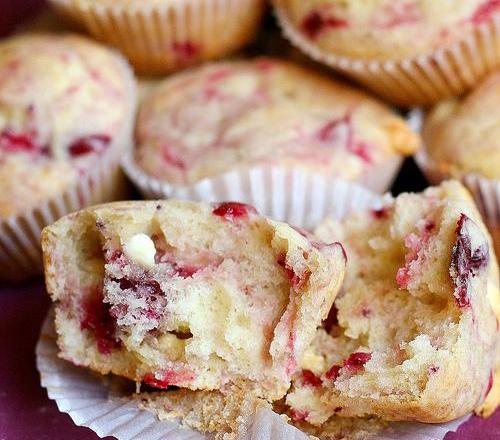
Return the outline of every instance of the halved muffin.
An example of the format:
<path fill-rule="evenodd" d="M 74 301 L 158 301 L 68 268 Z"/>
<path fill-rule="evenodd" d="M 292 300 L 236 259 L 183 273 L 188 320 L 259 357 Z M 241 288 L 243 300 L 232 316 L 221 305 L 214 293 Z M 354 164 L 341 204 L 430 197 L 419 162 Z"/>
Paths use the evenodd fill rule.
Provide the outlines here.
<path fill-rule="evenodd" d="M 323 328 L 319 330 L 302 364 L 303 370 L 295 376 L 292 390 L 287 397 L 293 419 L 320 425 L 333 415 L 346 417 L 376 415 L 388 420 L 411 420 L 434 423 L 455 419 L 473 410 L 492 412 L 498 404 L 498 393 L 490 393 L 496 376 L 499 339 L 497 320 L 499 313 L 498 267 L 494 254 L 490 250 L 491 240 L 467 191 L 458 182 L 450 181 L 419 194 L 403 194 L 379 210 L 357 213 L 339 224 L 327 220 L 316 232 L 324 240 L 343 240 L 348 257 L 348 270 L 342 292 L 337 299 Z"/>
<path fill-rule="evenodd" d="M 259 216 L 253 207 L 238 203 L 224 203 L 215 205 L 172 201 L 125 202 L 94 207 L 69 215 L 44 230 L 42 238 L 48 291 L 55 303 L 60 356 L 69 361 L 103 373 L 114 373 L 157 388 L 166 388 L 171 385 L 193 389 L 212 390 L 234 385 L 251 390 L 257 395 L 272 400 L 282 397 L 289 387 L 291 377 L 322 319 L 327 315 L 344 275 L 345 256 L 339 243 L 329 245 L 307 238 L 288 225 Z"/>

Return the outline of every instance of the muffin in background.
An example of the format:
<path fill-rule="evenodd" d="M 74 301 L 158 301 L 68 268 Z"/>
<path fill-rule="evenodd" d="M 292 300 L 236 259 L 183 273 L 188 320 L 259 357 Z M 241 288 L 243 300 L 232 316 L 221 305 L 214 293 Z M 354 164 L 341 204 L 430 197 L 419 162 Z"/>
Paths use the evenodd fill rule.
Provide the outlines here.
<path fill-rule="evenodd" d="M 430 181 L 435 182 L 451 177 L 463 180 L 471 191 L 494 237 L 497 255 L 500 254 L 500 114 L 498 110 L 500 99 L 500 70 L 490 75 L 474 90 L 462 98 L 451 99 L 441 102 L 432 109 L 425 118 L 422 133 L 426 149 L 418 157 L 419 164 Z"/>
<path fill-rule="evenodd" d="M 122 194 L 126 186 L 119 164 L 120 158 L 131 143 L 132 122 L 135 111 L 135 86 L 132 74 L 125 61 L 112 51 L 84 38 L 72 35 L 33 34 L 10 38 L 0 43 L 0 179 L 2 190 L 0 194 L 0 279 L 25 277 L 40 270 L 39 235 L 42 227 L 71 211 L 90 204 L 114 199 Z"/>
<path fill-rule="evenodd" d="M 317 73 L 289 63 L 266 58 L 247 61 L 214 63 L 167 78 L 141 103 L 136 129 L 136 143 L 134 165 L 147 179 L 177 185 L 190 185 L 203 179 L 219 176 L 229 171 L 260 166 L 278 166 L 286 168 L 299 168 L 308 172 L 332 176 L 363 183 L 370 189 L 384 191 L 388 189 L 399 167 L 403 157 L 416 151 L 419 145 L 419 138 L 409 129 L 404 120 L 392 112 L 389 108 L 362 92 Z M 140 188 L 142 180 L 135 178 Z"/>
<path fill-rule="evenodd" d="M 265 6 L 265 0 L 175 0 L 49 0 L 55 9 L 72 22 L 88 31 L 93 37 L 116 47 L 122 51 L 137 71 L 143 74 L 156 74 L 174 71 L 201 61 L 219 58 L 241 48 L 253 39 L 257 31 Z"/>
<path fill-rule="evenodd" d="M 273 0 L 277 16 L 286 36 L 297 46 L 313 58 L 339 70 L 358 81 L 393 103 L 404 106 L 432 104 L 446 97 L 459 95 L 468 90 L 500 64 L 500 1 L 466 0 L 458 2 L 451 0 L 373 0 L 369 1 L 353 0 L 349 1 L 333 0 L 304 2 L 299 0 Z"/>

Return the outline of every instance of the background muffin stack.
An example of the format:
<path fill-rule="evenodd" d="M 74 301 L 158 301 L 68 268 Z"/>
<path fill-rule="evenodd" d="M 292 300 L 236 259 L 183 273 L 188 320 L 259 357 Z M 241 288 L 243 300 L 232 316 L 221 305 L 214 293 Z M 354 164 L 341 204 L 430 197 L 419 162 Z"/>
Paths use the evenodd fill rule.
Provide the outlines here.
<path fill-rule="evenodd" d="M 270 19 L 259 29 L 267 5 L 261 0 L 49 0 L 55 10 L 73 26 L 95 38 L 64 34 L 32 34 L 13 37 L 0 42 L 0 245 L 0 279 L 25 279 L 41 271 L 39 238 L 41 229 L 67 214 L 97 203 L 131 198 L 121 168 L 144 197 L 163 198 L 215 179 L 256 169 L 298 171 L 308 176 L 336 178 L 381 194 L 390 189 L 405 157 L 413 155 L 431 184 L 452 178 L 463 181 L 469 188 L 483 217 L 482 221 L 465 190 L 455 183 L 395 203 L 396 215 L 391 204 L 363 219 L 360 237 L 370 229 L 369 238 L 351 239 L 352 253 L 361 261 L 379 245 L 388 267 L 397 270 L 399 279 L 377 285 L 377 295 L 392 295 L 404 305 L 426 302 L 417 328 L 409 327 L 405 347 L 380 347 L 374 329 L 366 342 L 351 336 L 363 326 L 383 326 L 375 315 L 342 317 L 341 328 L 357 327 L 345 336 L 357 342 L 345 341 L 342 380 L 364 399 L 360 378 L 367 380 L 374 394 L 388 392 L 384 399 L 374 397 L 364 406 L 352 402 L 347 387 L 333 397 L 327 383 L 338 380 L 316 364 L 321 357 L 331 360 L 330 345 L 317 334 L 307 361 L 311 366 L 293 374 L 293 393 L 286 398 L 288 415 L 299 426 L 317 434 L 317 428 L 305 426 L 329 418 L 377 416 L 384 420 L 411 420 L 411 406 L 417 401 L 421 421 L 437 423 L 478 410 L 494 385 L 498 333 L 492 324 L 498 311 L 498 268 L 494 253 L 467 255 L 490 245 L 483 219 L 500 249 L 500 72 L 500 1 L 371 0 L 273 1 L 271 5 L 286 38 L 303 53 L 299 53 L 279 37 Z M 457 303 L 457 291 L 442 285 L 448 280 L 472 286 L 485 336 L 486 367 L 462 376 L 461 386 L 472 384 L 463 404 L 446 413 L 445 407 L 461 390 L 443 399 L 418 395 L 419 375 L 432 374 L 449 382 L 459 358 L 433 352 L 443 340 L 418 339 L 416 332 L 426 333 L 430 317 L 461 329 L 442 334 L 464 336 L 474 320 L 468 308 Z M 424 117 L 422 137 L 411 129 L 395 105 L 407 108 L 425 104 L 431 107 Z M 405 402 L 397 385 L 376 383 L 390 363 L 391 378 L 404 376 L 411 391 L 411 403 Z M 135 82 L 129 64 L 149 81 L 137 103 Z M 400 367 L 405 351 L 418 353 L 419 365 Z M 400 270 L 419 274 L 413 291 L 402 280 Z M 415 311 L 411 307 L 398 322 L 405 330 Z M 385 353 L 391 360 L 367 357 L 364 348 Z M 354 374 L 349 368 L 349 354 L 361 354 Z M 430 262 L 437 262 L 446 269 L 433 278 Z M 458 344 L 464 359 L 474 340 Z M 385 267 L 372 268 L 375 278 L 385 278 Z M 345 239 L 320 228 L 319 235 L 331 239 Z M 476 223 L 455 219 L 465 210 Z M 498 405 L 496 391 L 488 406 L 488 414 Z M 443 216 L 439 240 L 430 240 Z M 397 335 L 385 335 L 384 343 L 396 343 Z M 437 378 L 432 380 L 435 394 L 442 388 Z M 270 192 L 267 179 L 258 184 Z M 410 214 L 418 205 L 425 213 Z M 431 415 L 436 404 L 443 413 Z M 454 257 L 468 260 L 453 265 Z M 360 269 L 360 279 L 370 273 Z M 406 263 L 398 270 L 398 258 Z M 475 278 L 487 266 L 489 272 Z M 46 266 L 54 265 L 49 254 Z M 344 74 L 344 82 L 333 74 Z"/>

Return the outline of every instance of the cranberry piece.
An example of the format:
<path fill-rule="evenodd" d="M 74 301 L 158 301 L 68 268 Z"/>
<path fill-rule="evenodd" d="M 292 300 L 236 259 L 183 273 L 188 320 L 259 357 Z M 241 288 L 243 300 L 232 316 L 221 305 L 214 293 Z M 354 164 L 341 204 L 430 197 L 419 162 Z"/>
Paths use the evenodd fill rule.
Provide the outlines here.
<path fill-rule="evenodd" d="M 231 221 L 238 218 L 245 218 L 252 214 L 257 214 L 256 209 L 250 205 L 238 202 L 224 202 L 216 205 L 212 212 L 214 215 L 219 216 Z"/>
<path fill-rule="evenodd" d="M 349 358 L 344 361 L 344 366 L 348 371 L 353 372 L 358 372 L 363 370 L 365 365 L 371 358 L 371 353 L 361 352 L 355 352 L 350 355 Z"/>
<path fill-rule="evenodd" d="M 373 209 L 371 212 L 372 216 L 376 219 L 379 220 L 384 219 L 388 217 L 388 213 L 386 208 L 382 208 L 378 209 Z"/>
<path fill-rule="evenodd" d="M 102 354 L 110 354 L 112 350 L 119 347 L 120 343 L 116 336 L 116 323 L 110 312 L 110 305 L 103 302 L 102 286 L 94 291 L 92 296 L 84 301 L 82 305 L 83 311 L 83 317 L 80 323 L 81 330 L 88 330 L 93 333 L 97 343 L 98 351 Z"/>
<path fill-rule="evenodd" d="M 322 380 L 311 371 L 309 370 L 302 370 L 301 377 L 302 384 L 305 386 L 314 388 L 318 387 L 322 385 Z"/>
<path fill-rule="evenodd" d="M 500 8 L 500 0 L 489 0 L 484 2 L 480 5 L 478 7 L 474 13 L 471 18 L 471 22 L 476 25 L 481 23 L 489 19 L 492 13 L 493 13 Z"/>
<path fill-rule="evenodd" d="M 325 378 L 334 382 L 338 378 L 340 374 L 341 366 L 335 365 L 333 365 L 325 374 Z"/>
<path fill-rule="evenodd" d="M 430 221 L 427 221 L 424 226 L 424 231 L 427 233 L 432 233 L 435 229 L 436 226 L 434 222 Z"/>
<path fill-rule="evenodd" d="M 172 50 L 176 53 L 178 57 L 185 61 L 189 61 L 193 59 L 193 58 L 197 56 L 200 50 L 199 46 L 189 41 L 183 42 L 176 42 L 172 44 Z"/>
<path fill-rule="evenodd" d="M 154 388 L 165 389 L 166 389 L 172 384 L 166 379 L 157 379 L 154 374 L 150 373 L 145 376 L 144 375 L 143 381 L 145 384 Z"/>
<path fill-rule="evenodd" d="M 172 265 L 175 275 L 177 275 L 183 278 L 187 278 L 191 277 L 195 274 L 200 270 L 200 268 L 192 265 L 180 266 L 176 263 L 172 263 Z"/>
<path fill-rule="evenodd" d="M 179 372 L 166 370 L 161 372 L 156 373 L 149 373 L 144 376 L 142 380 L 145 384 L 154 388 L 166 389 L 170 386 L 174 386 L 181 385 L 187 382 L 192 381 L 195 377 L 194 373 L 188 370 Z"/>
<path fill-rule="evenodd" d="M 370 317 L 372 313 L 371 309 L 367 308 L 368 307 L 363 307 L 361 310 L 361 312 L 362 316 L 366 318 Z"/>
<path fill-rule="evenodd" d="M 324 17 L 317 11 L 312 11 L 303 19 L 301 27 L 303 32 L 312 40 L 316 39 L 325 29 L 330 28 L 338 28 L 347 27 L 348 23 L 346 20 L 335 17 Z"/>
<path fill-rule="evenodd" d="M 428 374 L 431 375 L 435 374 L 439 371 L 439 367 L 435 365 L 431 365 L 428 369 Z"/>
<path fill-rule="evenodd" d="M 304 411 L 292 409 L 290 412 L 290 417 L 296 422 L 301 422 L 306 421 L 309 415 L 310 414 L 306 411 Z"/>
<path fill-rule="evenodd" d="M 92 135 L 84 137 L 79 138 L 72 142 L 68 148 L 70 156 L 75 157 L 83 156 L 92 153 L 102 153 L 109 145 L 111 141 L 111 136 L 104 134 L 99 135 Z"/>
<path fill-rule="evenodd" d="M 49 156 L 50 152 L 48 146 L 44 146 L 37 143 L 33 135 L 22 133 L 15 133 L 9 130 L 4 130 L 0 135 L 0 150 L 12 153 L 35 153 L 47 156 Z"/>
<path fill-rule="evenodd" d="M 341 411 L 342 409 L 342 407 L 337 407 L 334 409 L 334 413 L 337 413 Z"/>
<path fill-rule="evenodd" d="M 466 308 L 470 307 L 470 298 L 468 294 L 468 286 L 471 278 L 475 277 L 481 269 L 485 268 L 489 261 L 489 247 L 485 242 L 472 250 L 471 236 L 467 229 L 476 227 L 473 221 L 462 213 L 457 223 L 456 231 L 457 239 L 452 251 L 450 270 L 455 286 L 454 294 L 458 307 L 462 308 Z"/>
<path fill-rule="evenodd" d="M 333 304 L 328 314 L 327 318 L 323 321 L 322 326 L 329 334 L 333 328 L 338 326 L 338 310 L 335 305 L 336 304 Z"/>

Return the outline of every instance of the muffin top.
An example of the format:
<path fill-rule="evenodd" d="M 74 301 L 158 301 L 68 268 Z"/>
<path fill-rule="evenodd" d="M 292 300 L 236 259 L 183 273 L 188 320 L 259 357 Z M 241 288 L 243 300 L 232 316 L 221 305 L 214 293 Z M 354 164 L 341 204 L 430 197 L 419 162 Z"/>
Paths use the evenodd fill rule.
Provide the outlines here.
<path fill-rule="evenodd" d="M 428 155 L 440 171 L 455 177 L 459 177 L 465 173 L 476 173 L 492 179 L 500 179 L 500 114 L 498 110 L 500 99 L 500 72 L 496 72 L 484 80 L 479 87 L 462 99 L 456 98 L 439 103 L 429 114 L 424 122 L 423 135 Z"/>
<path fill-rule="evenodd" d="M 337 55 L 352 58 L 386 60 L 394 60 L 428 53 L 460 39 L 467 31 L 488 20 L 491 15 L 500 11 L 500 1 L 496 0 L 315 0 L 308 1 L 295 0 L 274 0 L 288 21 L 308 40 L 324 50 Z"/>
<path fill-rule="evenodd" d="M 284 62 L 268 59 L 257 59 L 252 61 L 212 64 L 174 76 L 162 82 L 141 104 L 136 131 L 136 162 L 146 172 L 156 178 L 179 184 L 187 184 L 237 168 L 264 165 L 278 165 L 286 167 L 299 167 L 306 170 L 357 180 L 377 165 L 395 156 L 412 152 L 418 147 L 418 138 L 410 130 L 402 119 L 394 114 L 386 107 L 367 95 L 308 70 Z"/>
<path fill-rule="evenodd" d="M 59 193 L 91 168 L 108 149 L 115 135 L 122 129 L 130 109 L 130 96 L 123 65 L 111 51 L 83 38 L 69 35 L 55 36 L 39 34 L 15 37 L 0 43 L 0 181 L 3 189 L 0 193 L 0 217 L 7 217 L 34 206 Z"/>

